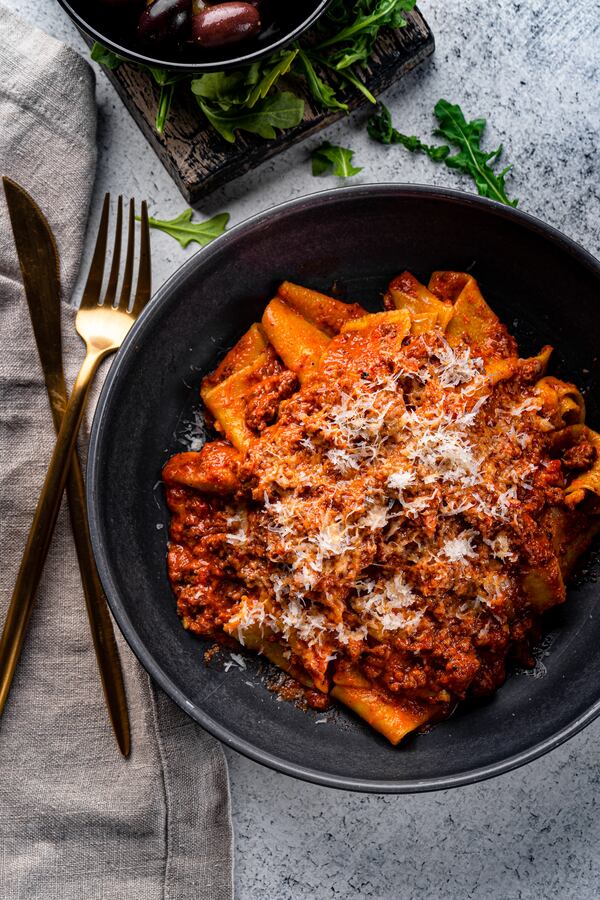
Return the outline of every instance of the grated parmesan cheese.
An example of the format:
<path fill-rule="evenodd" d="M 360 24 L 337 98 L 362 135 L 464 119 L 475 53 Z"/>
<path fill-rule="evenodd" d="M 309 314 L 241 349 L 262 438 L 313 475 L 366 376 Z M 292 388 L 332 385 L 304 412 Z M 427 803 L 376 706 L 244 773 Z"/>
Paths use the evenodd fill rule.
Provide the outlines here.
<path fill-rule="evenodd" d="M 194 409 L 190 417 L 182 422 L 179 433 L 175 435 L 177 439 L 188 451 L 199 452 L 208 440 L 208 430 L 203 412 L 199 409 Z"/>
<path fill-rule="evenodd" d="M 479 358 L 472 358 L 470 348 L 459 350 L 453 349 L 444 338 L 440 336 L 439 345 L 434 352 L 439 362 L 438 375 L 440 383 L 443 387 L 454 387 L 473 380 L 483 373 L 483 360 Z"/>
<path fill-rule="evenodd" d="M 440 333 L 419 338 L 429 355 L 419 359 L 400 359 L 394 370 L 386 374 L 366 372 L 349 386 L 344 382 L 328 386 L 329 394 L 306 413 L 300 406 L 294 415 L 304 434 L 295 445 L 310 453 L 310 462 L 285 466 L 279 446 L 270 444 L 268 431 L 262 436 L 257 495 L 263 497 L 259 529 L 269 564 L 270 606 L 243 601 L 238 617 L 239 631 L 258 626 L 281 636 L 287 642 L 302 641 L 326 663 L 335 658 L 335 647 L 365 642 L 370 634 L 411 632 L 419 627 L 428 609 L 428 600 L 410 582 L 410 567 L 435 560 L 442 565 L 459 564 L 467 574 L 467 564 L 480 558 L 507 564 L 515 559 L 503 531 L 488 539 L 489 529 L 509 526 L 519 505 L 518 489 L 531 490 L 530 478 L 535 467 L 526 462 L 494 468 L 482 453 L 481 430 L 502 427 L 514 447 L 522 437 L 514 426 L 514 409 L 503 411 L 512 427 L 482 415 L 493 394 L 481 360 L 466 347 L 452 348 Z M 246 549 L 248 540 L 247 521 L 234 517 L 228 520 L 227 543 Z M 478 583 L 468 610 L 492 608 L 495 594 Z M 351 595 L 338 596 L 331 587 L 338 582 L 337 573 L 358 572 Z M 347 620 L 348 611 L 358 616 L 361 624 Z M 365 569 L 379 572 L 377 577 L 363 577 Z M 361 484 L 358 496 L 354 484 Z"/>
<path fill-rule="evenodd" d="M 231 668 L 236 667 L 242 670 L 246 670 L 247 667 L 244 658 L 239 654 L 234 653 L 230 653 L 230 659 L 224 663 L 224 671 L 228 672 Z"/>
<path fill-rule="evenodd" d="M 463 562 L 468 559 L 476 557 L 477 553 L 472 543 L 477 533 L 473 530 L 464 532 L 456 538 L 449 539 L 445 542 L 436 558 L 440 559 L 440 556 L 445 556 L 450 562 Z"/>

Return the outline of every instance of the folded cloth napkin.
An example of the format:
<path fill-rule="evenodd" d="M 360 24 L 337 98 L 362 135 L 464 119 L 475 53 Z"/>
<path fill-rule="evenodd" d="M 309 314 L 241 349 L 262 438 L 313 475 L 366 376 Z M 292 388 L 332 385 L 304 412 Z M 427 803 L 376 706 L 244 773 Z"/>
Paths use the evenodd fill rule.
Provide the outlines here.
<path fill-rule="evenodd" d="M 194 724 L 156 688 L 121 639 L 119 647 L 124 668 L 132 732 L 132 754 L 126 761 L 118 753 L 105 709 L 90 637 L 68 518 L 63 508 L 0 730 L 0 895 L 8 900 L 82 900 L 229 900 L 232 895 L 232 838 L 226 766 L 221 746 Z M 69 298 L 78 268 L 94 171 L 96 119 L 92 71 L 76 53 L 29 26 L 0 5 L 0 172 L 18 181 L 32 194 L 49 219 L 61 250 L 63 294 Z M 46 393 L 21 284 L 4 197 L 0 189 L 0 547 L 0 624 L 4 619 L 25 539 L 53 445 L 53 432 Z M 64 346 L 69 381 L 82 358 L 82 344 L 74 332 L 72 307 L 63 304 Z"/>

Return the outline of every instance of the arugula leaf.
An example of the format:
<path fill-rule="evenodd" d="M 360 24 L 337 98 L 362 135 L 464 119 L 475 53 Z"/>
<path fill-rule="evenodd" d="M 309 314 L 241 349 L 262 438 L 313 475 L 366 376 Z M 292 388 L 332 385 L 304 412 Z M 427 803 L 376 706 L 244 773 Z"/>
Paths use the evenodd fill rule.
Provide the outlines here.
<path fill-rule="evenodd" d="M 518 200 L 509 199 L 506 192 L 505 177 L 512 170 L 512 165 L 505 166 L 499 173 L 494 171 L 493 167 L 503 153 L 502 144 L 495 150 L 487 153 L 481 149 L 480 144 L 486 125 L 486 120 L 482 118 L 467 122 L 460 106 L 441 99 L 433 109 L 440 126 L 433 133 L 444 138 L 458 148 L 458 153 L 445 159 L 446 166 L 469 174 L 477 186 L 479 194 L 513 207 L 518 204 Z"/>
<path fill-rule="evenodd" d="M 277 53 L 268 60 L 268 65 L 258 63 L 230 73 L 219 72 L 206 74 L 192 80 L 191 88 L 203 113 L 216 130 L 229 142 L 234 142 L 236 130 L 244 130 L 258 134 L 266 139 L 276 137 L 276 130 L 295 126 L 302 120 L 304 113 L 304 100 L 289 92 L 272 91 L 280 78 L 290 70 L 298 54 L 298 49 Z"/>
<path fill-rule="evenodd" d="M 363 168 L 352 166 L 352 160 L 354 155 L 354 151 L 326 142 L 314 150 L 311 155 L 313 176 L 319 176 L 331 169 L 333 175 L 340 177 L 351 177 L 361 172 Z"/>
<path fill-rule="evenodd" d="M 166 85 L 161 85 L 155 120 L 155 127 L 157 132 L 162 135 L 170 112 L 174 95 L 175 85 L 171 83 Z"/>
<path fill-rule="evenodd" d="M 382 104 L 378 113 L 370 118 L 367 127 L 370 137 L 384 144 L 400 144 L 412 152 L 422 152 L 435 162 L 443 162 L 450 168 L 463 172 L 471 177 L 480 195 L 513 207 L 517 206 L 518 200 L 509 198 L 506 191 L 505 177 L 513 169 L 510 164 L 498 172 L 493 168 L 504 150 L 502 145 L 490 152 L 483 151 L 480 146 L 487 120 L 481 118 L 468 122 L 459 105 L 440 99 L 433 110 L 439 123 L 433 134 L 446 139 L 456 151 L 453 156 L 449 145 L 434 146 L 423 143 L 418 137 L 405 135 L 395 129 L 388 109 Z"/>
<path fill-rule="evenodd" d="M 91 49 L 90 54 L 92 60 L 110 69 L 115 69 L 119 67 L 123 61 L 123 58 L 108 49 L 98 42 L 94 42 Z"/>
<path fill-rule="evenodd" d="M 240 70 L 232 72 L 216 72 L 206 74 L 192 80 L 191 85 L 191 91 L 198 98 L 218 104 L 225 111 L 229 110 L 232 106 L 244 104 L 248 96 L 247 72 Z"/>
<path fill-rule="evenodd" d="M 413 9 L 416 4 L 416 0 L 360 0 L 347 12 L 345 18 L 342 10 L 333 10 L 329 16 L 337 19 L 340 24 L 346 21 L 345 26 L 320 42 L 317 48 L 318 52 L 335 45 L 334 57 L 336 69 L 340 70 L 356 64 L 363 64 L 367 62 L 380 31 L 383 27 L 400 28 L 406 24 L 404 13 Z M 342 0 L 338 0 L 337 7 L 346 7 L 350 6 Z"/>
<path fill-rule="evenodd" d="M 368 63 L 382 28 L 403 28 L 407 23 L 404 13 L 413 9 L 417 0 L 355 0 L 354 4 L 343 0 L 334 0 L 325 15 L 316 26 L 315 31 L 322 38 L 315 47 L 310 41 L 306 42 L 306 56 L 309 62 L 325 67 L 365 96 L 368 101 L 375 104 L 377 100 L 367 88 L 359 73 Z M 305 60 L 305 73 L 310 91 L 318 102 L 322 102 L 322 93 L 307 73 Z"/>
<path fill-rule="evenodd" d="M 380 104 L 378 113 L 374 114 L 368 121 L 367 130 L 371 138 L 383 144 L 400 144 L 412 152 L 422 152 L 434 161 L 444 161 L 451 151 L 447 145 L 437 146 L 424 144 L 418 137 L 403 134 L 393 127 L 391 114 L 388 108 Z"/>
<path fill-rule="evenodd" d="M 295 127 L 301 122 L 304 114 L 304 100 L 289 92 L 277 92 L 266 97 L 252 107 L 243 106 L 224 110 L 208 103 L 197 95 L 197 100 L 203 112 L 209 121 L 225 140 L 231 143 L 235 142 L 235 131 L 242 130 L 257 134 L 266 139 L 275 138 L 278 130 Z"/>
<path fill-rule="evenodd" d="M 265 98 L 281 77 L 290 70 L 299 51 L 298 49 L 280 53 L 279 59 L 277 56 L 271 58 L 275 63 L 263 73 L 257 81 L 248 98 L 247 105 L 251 108 L 260 100 Z"/>
<path fill-rule="evenodd" d="M 305 77 L 310 91 L 313 97 L 320 106 L 330 109 L 340 109 L 346 111 L 349 109 L 348 105 L 338 99 L 334 88 L 322 80 L 317 73 L 313 61 L 304 51 L 300 50 L 298 58 L 303 68 Z"/>
<path fill-rule="evenodd" d="M 299 51 L 295 49 L 288 51 L 282 51 L 272 56 L 264 63 L 255 63 L 247 67 L 230 72 L 219 72 L 209 73 L 192 79 L 190 86 L 193 94 L 219 106 L 222 110 L 227 111 L 236 106 L 253 107 L 259 99 L 264 99 L 276 85 L 280 78 L 290 70 Z"/>
<path fill-rule="evenodd" d="M 173 220 L 158 220 L 149 216 L 149 223 L 150 227 L 164 232 L 177 240 L 184 249 L 193 241 L 203 247 L 224 233 L 227 227 L 230 217 L 228 213 L 219 214 L 204 222 L 192 223 L 193 209 L 187 209 Z"/>
<path fill-rule="evenodd" d="M 164 134 L 164 128 L 170 112 L 175 90 L 175 85 L 187 77 L 186 75 L 182 75 L 170 72 L 164 69 L 153 67 L 146 67 L 151 74 L 154 81 L 159 87 L 159 96 L 155 121 L 155 125 L 156 131 L 160 134 Z"/>
<path fill-rule="evenodd" d="M 415 5 L 415 0 L 380 0 L 373 8 L 371 3 L 355 3 L 355 18 L 347 26 L 320 43 L 319 49 L 351 39 L 356 40 L 357 36 L 371 35 L 385 24 L 396 28 L 401 26 L 404 21 L 402 13 L 408 9 L 412 9 Z"/>

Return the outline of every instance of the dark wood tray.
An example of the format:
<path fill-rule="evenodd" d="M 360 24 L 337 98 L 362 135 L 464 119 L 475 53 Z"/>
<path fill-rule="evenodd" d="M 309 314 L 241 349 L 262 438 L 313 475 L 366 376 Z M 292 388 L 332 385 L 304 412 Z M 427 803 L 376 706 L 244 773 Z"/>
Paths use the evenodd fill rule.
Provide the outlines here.
<path fill-rule="evenodd" d="M 162 136 L 155 132 L 154 123 L 159 91 L 148 74 L 126 63 L 115 70 L 105 70 L 120 96 L 156 153 L 177 184 L 186 200 L 193 204 L 217 188 L 256 167 L 271 157 L 338 120 L 344 113 L 316 109 L 307 93 L 305 118 L 299 126 L 281 133 L 273 141 L 240 132 L 235 144 L 228 144 L 206 123 L 186 82 L 178 88 L 165 132 Z M 378 94 L 394 83 L 434 51 L 434 35 L 417 9 L 407 17 L 407 26 L 394 32 L 389 32 L 379 39 L 365 81 L 372 93 Z M 345 98 L 352 110 L 366 102 L 362 96 L 353 91 Z"/>

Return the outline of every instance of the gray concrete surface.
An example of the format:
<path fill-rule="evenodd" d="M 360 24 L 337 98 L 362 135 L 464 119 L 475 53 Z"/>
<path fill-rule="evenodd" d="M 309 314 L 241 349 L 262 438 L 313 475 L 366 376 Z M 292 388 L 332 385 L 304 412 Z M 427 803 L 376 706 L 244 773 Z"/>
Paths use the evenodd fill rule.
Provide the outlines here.
<path fill-rule="evenodd" d="M 307 785 L 269 771 L 229 752 L 236 837 L 236 883 L 238 900 L 312 900 L 365 897 L 387 900 L 467 900 L 596 900 L 600 895 L 600 722 L 559 749 L 524 769 L 489 782 L 444 793 L 403 797 L 361 796 Z M 425 0 L 421 6 L 437 37 L 437 55 L 385 97 L 401 129 L 427 137 L 431 131 L 433 106 L 440 96 L 461 104 L 466 113 L 489 118 L 489 148 L 502 141 L 516 169 L 508 184 L 524 209 L 559 227 L 592 252 L 600 255 L 600 27 L 600 8 L 595 0 L 520 0 L 449 2 Z M 98 75 L 100 122 L 96 209 L 105 190 L 148 198 L 151 211 L 165 218 L 180 212 L 184 205 L 178 191 L 149 148 L 103 75 Z M 336 183 L 335 178 L 312 179 L 308 162 L 309 149 L 321 140 L 314 138 L 212 196 L 200 210 L 207 215 L 227 209 L 235 222 L 274 203 Z M 327 138 L 356 148 L 356 162 L 365 168 L 357 180 L 435 183 L 470 189 L 471 185 L 450 171 L 396 148 L 385 149 L 367 140 L 363 112 L 329 130 Z M 83 50 L 85 46 L 54 0 L 3 0 L 28 19 L 34 15 L 42 28 Z M 187 253 L 167 237 L 154 235 L 154 279 L 158 285 L 185 260 Z"/>

